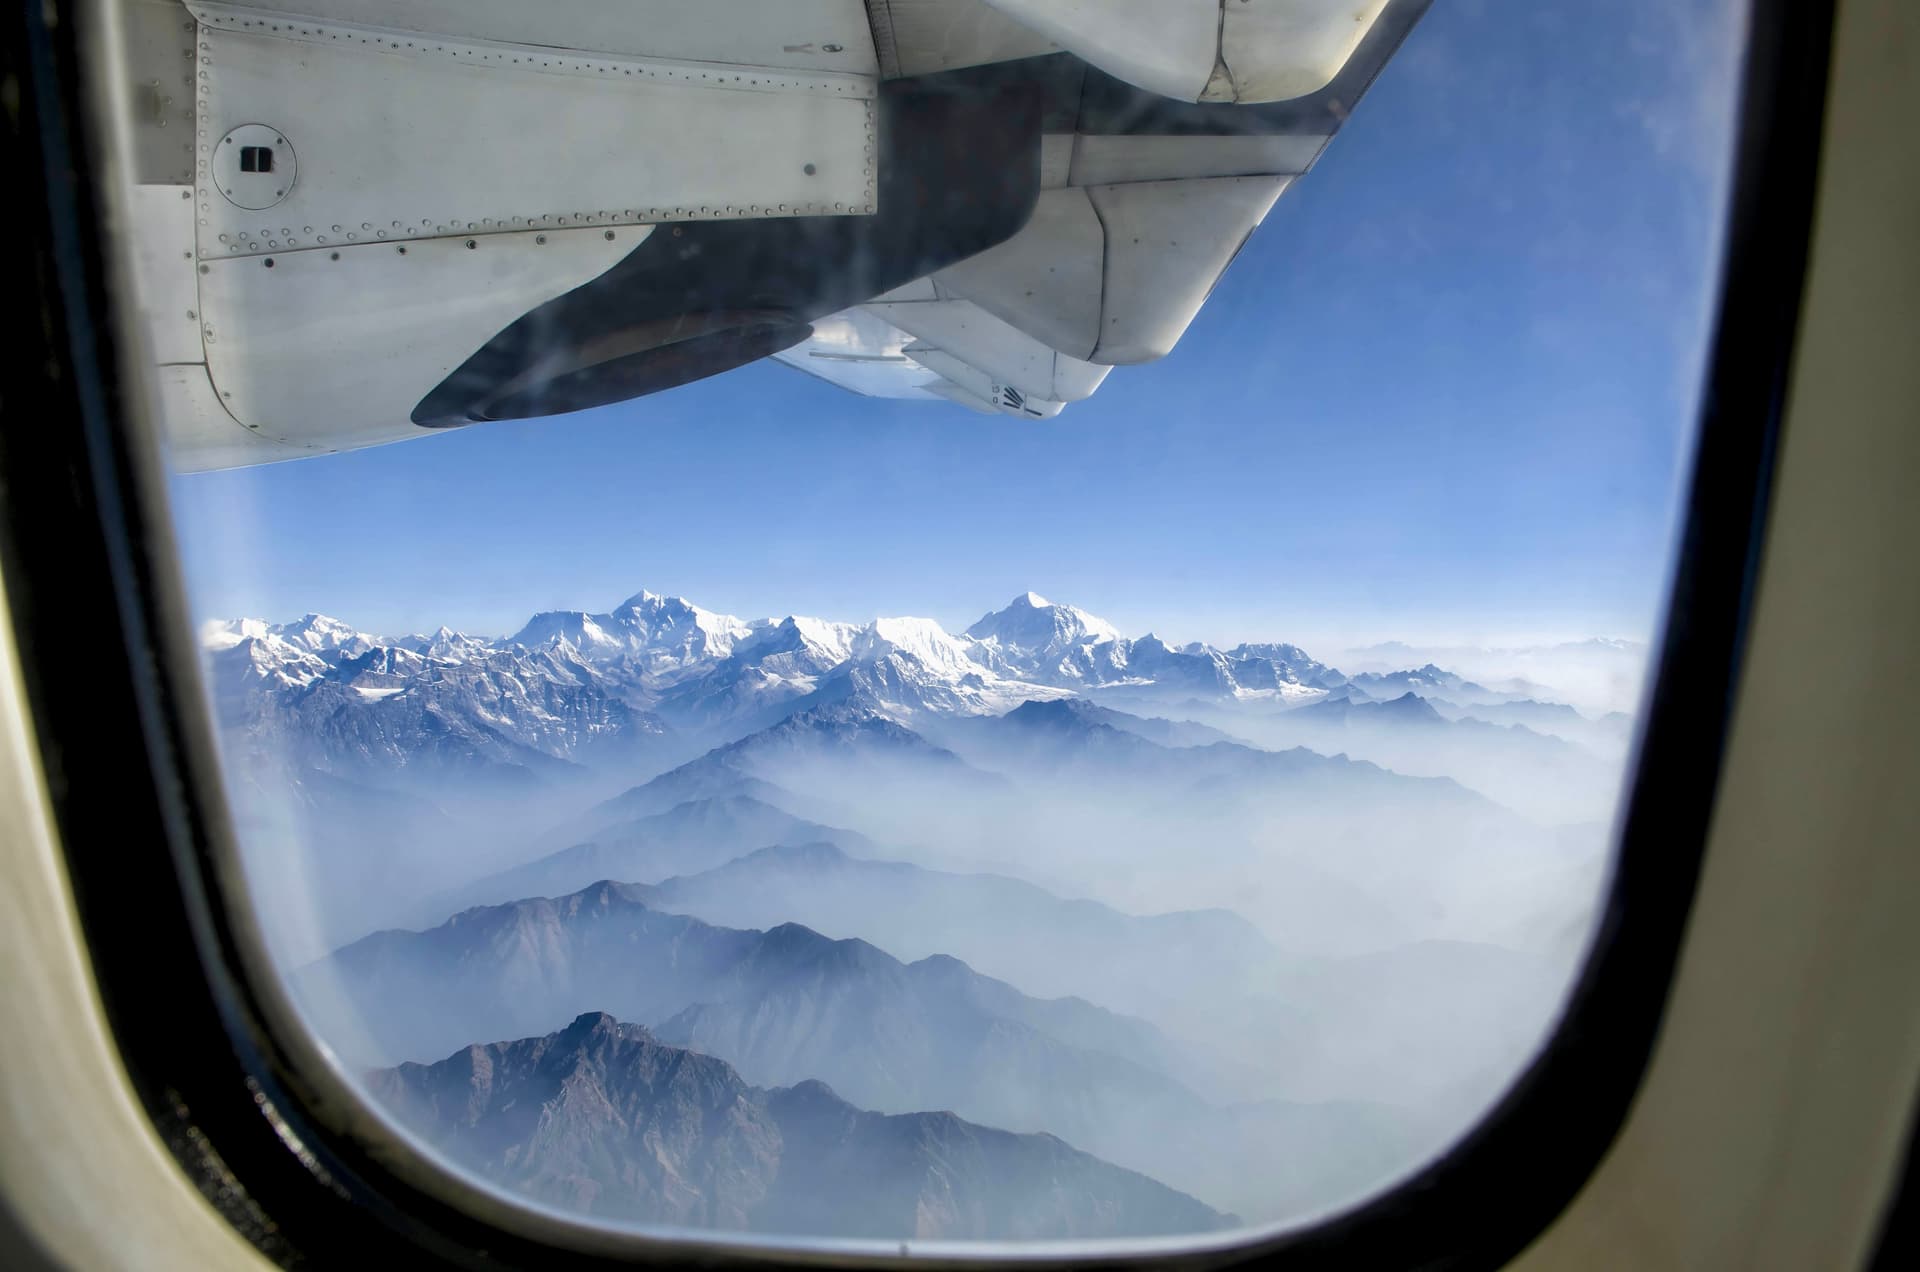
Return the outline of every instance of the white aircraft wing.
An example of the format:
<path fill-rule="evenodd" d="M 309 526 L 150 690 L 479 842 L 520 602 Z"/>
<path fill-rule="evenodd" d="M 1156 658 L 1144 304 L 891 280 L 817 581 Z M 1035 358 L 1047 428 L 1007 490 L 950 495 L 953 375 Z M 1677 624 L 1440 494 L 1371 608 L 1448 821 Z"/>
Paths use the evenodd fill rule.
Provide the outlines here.
<path fill-rule="evenodd" d="M 860 394 L 947 402 L 1022 418 L 1046 418 L 1095 392 L 1112 367 L 1153 361 L 1175 346 L 1233 256 L 1287 185 L 1310 167 L 1427 5 L 1421 0 L 1018 0 L 656 0 L 135 0 L 128 57 L 142 90 L 124 97 L 123 214 L 170 462 L 183 471 L 273 462 L 413 439 L 489 421 L 546 417 L 627 401 L 771 357 Z"/>

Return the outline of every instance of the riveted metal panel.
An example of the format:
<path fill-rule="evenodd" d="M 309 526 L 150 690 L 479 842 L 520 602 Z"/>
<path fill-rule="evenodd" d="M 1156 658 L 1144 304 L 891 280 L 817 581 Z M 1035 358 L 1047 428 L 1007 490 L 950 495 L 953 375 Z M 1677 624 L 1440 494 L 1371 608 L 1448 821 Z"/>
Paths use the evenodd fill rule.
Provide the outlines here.
<path fill-rule="evenodd" d="M 424 435 L 409 417 L 414 405 L 490 337 L 529 310 L 601 274 L 646 237 L 650 230 L 592 228 L 355 245 L 212 260 L 199 280 L 207 361 L 222 404 L 247 428 L 314 453 L 348 449 Z"/>
<path fill-rule="evenodd" d="M 864 0 L 252 0 L 251 8 L 283 20 L 353 23 L 428 34 L 459 35 L 505 42 L 573 49 L 588 53 L 639 54 L 690 61 L 740 63 L 797 70 L 839 71 L 870 76 L 877 71 Z"/>
<path fill-rule="evenodd" d="M 134 185 L 128 192 L 129 220 L 136 297 L 153 360 L 160 363 L 198 362 L 203 360 L 199 330 L 196 264 L 193 251 L 195 210 L 189 186 Z"/>
<path fill-rule="evenodd" d="M 565 227 L 646 224 L 661 221 L 871 213 L 875 203 L 873 78 L 609 56 L 283 19 L 220 6 L 201 5 L 197 109 L 199 244 L 203 257 L 240 256 L 360 243 Z M 211 153 L 228 129 L 258 123 L 284 134 L 299 157 L 299 180 L 272 209 L 254 212 L 235 207 L 210 187 Z"/>
<path fill-rule="evenodd" d="M 195 19 L 178 0 L 128 0 L 123 9 L 127 32 L 125 69 L 131 84 L 127 98 L 129 151 L 135 182 L 182 185 L 193 182 L 195 150 Z"/>
<path fill-rule="evenodd" d="M 299 458 L 315 452 L 309 447 L 287 445 L 244 426 L 225 410 L 203 362 L 162 365 L 154 371 L 168 466 L 179 472 L 197 472 L 255 465 Z"/>

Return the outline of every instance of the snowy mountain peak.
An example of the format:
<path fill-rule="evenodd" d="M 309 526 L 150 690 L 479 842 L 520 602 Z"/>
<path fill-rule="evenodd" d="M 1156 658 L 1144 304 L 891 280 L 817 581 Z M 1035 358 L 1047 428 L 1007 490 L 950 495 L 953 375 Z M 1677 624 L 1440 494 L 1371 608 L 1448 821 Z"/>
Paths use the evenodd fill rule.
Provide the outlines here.
<path fill-rule="evenodd" d="M 310 677 L 313 667 L 324 668 L 380 647 L 381 642 L 335 619 L 319 614 L 309 614 L 294 622 L 274 625 L 257 619 L 222 620 L 203 623 L 198 631 L 202 647 L 210 653 L 240 650 L 244 661 L 263 670 L 280 663 L 291 669 L 286 675 L 301 682 Z"/>
<path fill-rule="evenodd" d="M 935 620 L 915 617 L 878 618 L 858 632 L 850 642 L 850 657 L 863 660 L 879 658 L 891 653 L 912 655 L 928 668 L 950 675 L 978 674 L 981 669 L 969 654 L 968 645 L 947 633 Z"/>
<path fill-rule="evenodd" d="M 642 590 L 608 613 L 592 614 L 581 611 L 551 611 L 535 615 L 508 643 L 540 648 L 561 640 L 589 660 L 631 656 L 652 670 L 671 670 L 726 656 L 753 628 L 735 617 L 708 612 L 680 597 L 665 596 Z"/>
<path fill-rule="evenodd" d="M 788 651 L 807 654 L 820 662 L 822 670 L 850 658 L 853 640 L 861 629 L 852 624 L 834 622 L 806 616 L 790 615 L 756 634 L 755 647 L 778 652 Z"/>
<path fill-rule="evenodd" d="M 522 645 L 532 648 L 548 644 L 557 639 L 563 639 L 576 646 L 594 641 L 601 633 L 589 615 L 582 611 L 548 611 L 535 614 L 522 629 L 508 638 L 508 645 Z"/>
<path fill-rule="evenodd" d="M 976 640 L 993 641 L 1004 648 L 1035 652 L 1063 651 L 1070 647 L 1120 639 L 1118 630 L 1104 620 L 1076 607 L 1052 603 L 1033 591 L 1016 596 L 1004 609 L 986 615 L 966 630 L 966 635 Z"/>
<path fill-rule="evenodd" d="M 308 613 L 296 622 L 285 624 L 273 629 L 276 635 L 315 651 L 337 649 L 357 643 L 370 647 L 374 642 L 344 622 L 319 613 Z"/>
<path fill-rule="evenodd" d="M 823 702 L 842 702 L 868 709 L 892 719 L 911 722 L 926 716 L 946 717 L 999 715 L 1025 701 L 1063 696 L 1066 690 L 1002 678 L 962 655 L 937 662 L 910 650 L 894 649 L 877 657 L 856 657 L 823 678 L 814 697 Z"/>
<path fill-rule="evenodd" d="M 393 647 L 442 662 L 459 663 L 478 657 L 483 657 L 492 647 L 490 640 L 465 634 L 442 625 L 430 633 L 402 636 L 390 642 Z"/>
<path fill-rule="evenodd" d="M 223 620 L 209 620 L 201 624 L 198 632 L 201 646 L 209 652 L 232 648 L 249 639 L 258 640 L 266 639 L 270 631 L 270 626 L 265 620 L 250 618 Z"/>
<path fill-rule="evenodd" d="M 744 631 L 747 625 L 738 618 L 707 610 L 682 597 L 653 593 L 645 589 L 629 597 L 613 610 L 612 615 L 645 624 L 681 622 L 691 622 L 712 631 Z"/>

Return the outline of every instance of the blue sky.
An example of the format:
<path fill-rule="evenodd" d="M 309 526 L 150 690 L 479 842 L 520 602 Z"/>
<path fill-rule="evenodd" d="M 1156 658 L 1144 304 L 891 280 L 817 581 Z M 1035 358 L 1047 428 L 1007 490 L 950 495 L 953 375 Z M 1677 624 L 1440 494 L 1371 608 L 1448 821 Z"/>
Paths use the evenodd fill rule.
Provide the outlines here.
<path fill-rule="evenodd" d="M 1717 252 L 1734 56 L 1729 4 L 1438 1 L 1315 169 L 1283 195 L 1173 354 L 1153 366 L 1116 369 L 1097 396 L 1042 424 L 981 417 L 952 406 L 863 400 L 771 363 L 573 418 L 489 425 L 342 456 L 174 480 L 173 494 L 195 607 L 202 616 L 334 614 L 369 630 L 510 631 L 539 608 L 604 609 L 645 586 L 743 615 L 796 612 L 851 619 L 883 613 L 930 615 L 957 629 L 1027 588 L 1173 639 L 1291 639 L 1329 647 L 1381 639 L 1464 642 L 1648 633 L 1656 622 L 1692 425 Z"/>

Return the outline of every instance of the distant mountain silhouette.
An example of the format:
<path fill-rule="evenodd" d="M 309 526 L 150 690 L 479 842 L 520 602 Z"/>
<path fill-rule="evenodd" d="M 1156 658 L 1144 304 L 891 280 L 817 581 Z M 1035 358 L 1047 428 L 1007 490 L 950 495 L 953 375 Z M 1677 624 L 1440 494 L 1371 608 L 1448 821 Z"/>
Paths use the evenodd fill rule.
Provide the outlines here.
<path fill-rule="evenodd" d="M 574 844 L 539 859 L 430 899 L 420 910 L 420 922 L 433 924 L 465 909 L 531 897 L 567 895 L 597 881 L 648 882 L 713 868 L 748 852 L 770 846 L 828 842 L 860 851 L 878 851 L 864 836 L 803 819 L 748 794 L 735 793 L 690 800 L 667 809 L 600 827 L 589 841 Z M 735 789 L 752 789 L 751 779 L 743 779 Z"/>
<path fill-rule="evenodd" d="M 408 1064 L 372 1074 L 371 1086 L 405 1121 L 467 1167 L 536 1199 L 600 1217 L 676 1225 L 842 1237 L 1027 1239 L 1113 1237 L 1210 1231 L 1236 1221 L 1143 1175 L 1111 1165 L 1044 1134 L 1021 1135 L 974 1124 L 945 1111 L 885 1115 L 859 1110 L 817 1080 L 769 1091 L 749 1086 L 722 1060 L 661 1044 L 644 1029 L 589 1012 L 552 1035 L 465 1047 L 432 1065 Z"/>
<path fill-rule="evenodd" d="M 798 812 L 811 812 L 826 798 L 810 789 L 815 780 L 827 780 L 842 792 L 878 786 L 931 793 L 992 795 L 1006 791 L 1005 778 L 976 769 L 959 757 L 859 700 L 803 710 L 700 756 L 598 805 L 588 819 L 603 824 L 664 811 L 688 800 L 742 794 Z"/>
<path fill-rule="evenodd" d="M 1174 746 L 1155 741 L 1134 725 L 1140 718 L 1080 701 L 1029 702 L 1003 715 L 948 722 L 942 734 L 963 757 L 978 765 L 1020 774 L 1043 773 L 1051 780 L 1081 782 L 1132 790 L 1149 781 L 1156 792 L 1204 790 L 1214 796 L 1231 793 L 1268 801 L 1307 794 L 1338 799 L 1411 801 L 1432 808 L 1492 811 L 1490 804 L 1448 778 L 1406 776 L 1371 763 L 1296 747 L 1275 751 L 1231 740 L 1215 729 L 1213 739 Z M 1324 708 L 1323 704 L 1267 716 L 1287 721 Z M 1183 722 L 1179 727 L 1192 731 L 1205 727 Z"/>
<path fill-rule="evenodd" d="M 909 961 L 944 951 L 988 975 L 1011 979 L 1041 997 L 1077 995 L 1119 1011 L 1153 1016 L 1157 1010 L 1251 986 L 1270 976 L 1279 954 L 1251 923 L 1226 910 L 1194 910 L 1143 916 L 1124 913 L 1092 900 L 1063 898 L 1025 881 L 1002 875 L 933 870 L 903 861 L 873 860 L 851 854 L 835 841 L 768 846 L 708 871 L 665 879 L 647 892 L 648 904 L 732 927 L 766 927 L 790 920 L 834 936 L 860 936 Z"/>

